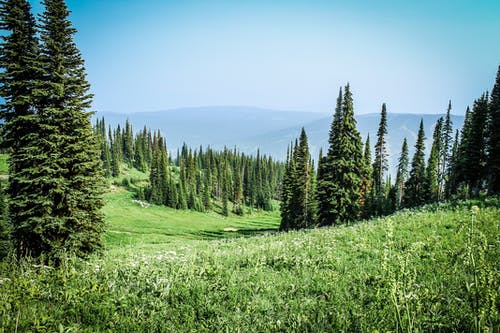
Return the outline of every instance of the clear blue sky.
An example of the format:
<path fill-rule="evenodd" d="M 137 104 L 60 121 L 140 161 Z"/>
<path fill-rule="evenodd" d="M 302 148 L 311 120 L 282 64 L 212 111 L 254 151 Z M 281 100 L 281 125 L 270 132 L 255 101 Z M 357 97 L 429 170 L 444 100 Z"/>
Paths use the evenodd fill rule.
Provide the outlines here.
<path fill-rule="evenodd" d="M 466 106 L 486 90 L 491 90 L 500 60 L 500 1 L 426 0 L 412 1 L 370 0 L 344 1 L 244 0 L 222 1 L 200 0 L 67 0 L 74 26 L 78 29 L 76 41 L 85 59 L 88 77 L 95 95 L 94 109 L 102 111 L 126 112 L 159 110 L 191 106 L 236 105 L 279 109 L 329 112 L 333 109 L 339 86 L 349 81 L 354 94 L 355 109 L 357 113 L 379 112 L 382 101 L 387 103 L 389 112 L 440 113 L 446 111 L 448 99 L 452 100 L 454 113 L 463 114 Z M 30 0 L 36 12 L 42 10 L 38 1 Z"/>

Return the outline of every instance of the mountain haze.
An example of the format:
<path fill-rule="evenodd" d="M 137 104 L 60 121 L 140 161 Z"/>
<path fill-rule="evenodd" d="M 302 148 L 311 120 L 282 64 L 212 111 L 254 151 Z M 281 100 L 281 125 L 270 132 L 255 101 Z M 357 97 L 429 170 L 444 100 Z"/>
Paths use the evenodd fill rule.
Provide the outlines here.
<path fill-rule="evenodd" d="M 328 134 L 332 119 L 332 114 L 324 113 L 290 111 L 245 107 L 197 107 L 151 112 L 122 113 L 98 112 L 95 117 L 104 117 L 107 124 L 114 127 L 118 124 L 123 125 L 127 118 L 137 132 L 145 126 L 153 130 L 158 129 L 167 139 L 167 144 L 170 151 L 174 152 L 185 142 L 189 147 L 210 146 L 217 149 L 237 147 L 240 151 L 250 154 L 256 154 L 257 150 L 261 152 L 282 160 L 286 158 L 287 146 L 300 135 L 300 130 L 303 126 L 307 133 L 313 159 L 317 160 L 318 154 L 321 147 L 326 150 L 328 146 Z M 400 151 L 402 142 L 406 136 L 410 149 L 411 158 L 420 120 L 423 119 L 426 137 L 426 152 L 430 152 L 432 133 L 437 119 L 445 114 L 408 114 L 388 113 L 388 133 L 387 138 L 390 170 L 393 174 Z M 369 133 L 373 150 L 380 115 L 376 113 L 356 115 L 357 127 L 360 132 L 364 143 Z M 453 126 L 454 130 L 462 127 L 464 116 L 452 115 Z"/>

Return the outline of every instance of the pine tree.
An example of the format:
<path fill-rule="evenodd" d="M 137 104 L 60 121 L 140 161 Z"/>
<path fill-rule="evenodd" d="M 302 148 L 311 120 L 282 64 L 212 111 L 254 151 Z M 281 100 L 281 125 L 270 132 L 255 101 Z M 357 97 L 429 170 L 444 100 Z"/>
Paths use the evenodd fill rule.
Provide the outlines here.
<path fill-rule="evenodd" d="M 317 196 L 318 208 L 318 225 L 330 225 L 336 223 L 336 217 L 337 217 L 335 204 L 333 201 L 333 196 L 339 186 L 334 181 L 332 172 L 334 165 L 334 160 L 337 156 L 335 148 L 339 145 L 339 141 L 342 119 L 342 109 L 343 97 L 342 88 L 340 88 L 335 110 L 331 126 L 329 132 L 329 147 L 326 155 L 322 157 L 318 166 Z"/>
<path fill-rule="evenodd" d="M 442 146 L 440 160 L 440 165 L 441 167 L 438 175 L 439 187 L 439 199 L 444 196 L 446 197 L 446 192 L 445 188 L 447 183 L 450 172 L 451 159 L 453 140 L 453 124 L 451 118 L 451 110 L 452 108 L 451 101 L 450 99 L 448 106 L 446 115 L 441 134 L 442 136 Z"/>
<path fill-rule="evenodd" d="M 464 123 L 460 132 L 460 141 L 456 140 L 455 143 L 457 143 L 456 152 L 454 159 L 453 167 L 452 172 L 452 180 L 450 180 L 450 185 L 449 187 L 451 196 L 460 192 L 464 192 L 468 197 L 469 193 L 468 185 L 465 184 L 466 176 L 466 171 L 468 168 L 468 162 L 467 151 L 469 148 L 469 141 L 471 129 L 472 112 L 468 106 L 466 109 Z"/>
<path fill-rule="evenodd" d="M 363 179 L 363 183 L 361 192 L 362 198 L 361 202 L 363 213 L 363 217 L 366 218 L 370 217 L 372 214 L 372 205 L 373 201 L 372 192 L 372 184 L 373 182 L 372 177 L 373 173 L 371 156 L 371 152 L 370 137 L 368 133 L 364 148 L 364 153 L 363 158 L 366 172 Z"/>
<path fill-rule="evenodd" d="M 120 174 L 120 167 L 122 160 L 121 140 L 121 136 L 119 128 L 117 128 L 114 132 L 114 133 L 115 134 L 111 135 L 111 128 L 110 131 L 110 137 L 112 137 L 111 144 L 111 173 L 113 177 L 118 177 Z"/>
<path fill-rule="evenodd" d="M 129 166 L 133 166 L 134 164 L 135 151 L 132 126 L 127 118 L 124 131 L 122 134 L 122 136 L 123 154 L 124 160 Z"/>
<path fill-rule="evenodd" d="M 292 228 L 292 213 L 290 210 L 290 202 L 292 195 L 293 177 L 295 174 L 295 168 L 293 159 L 291 155 L 293 154 L 293 147 L 291 143 L 287 150 L 287 154 L 285 170 L 282 186 L 281 197 L 280 216 L 281 214 L 280 230 L 286 231 Z"/>
<path fill-rule="evenodd" d="M 409 157 L 408 147 L 406 138 L 404 138 L 400 155 L 398 162 L 396 181 L 395 185 L 396 187 L 396 209 L 402 207 L 405 190 L 405 184 L 408 179 L 408 175 Z"/>
<path fill-rule="evenodd" d="M 486 141 L 488 106 L 488 94 L 483 94 L 478 100 L 474 101 L 474 105 L 472 111 L 467 114 L 462 133 L 462 137 L 459 147 L 457 176 L 458 174 L 458 185 L 462 184 L 465 188 L 468 195 L 477 196 L 482 189 L 486 180 Z"/>
<path fill-rule="evenodd" d="M 105 177 L 111 177 L 112 173 L 111 162 L 111 150 L 107 139 L 105 121 L 102 117 L 100 121 L 98 118 L 96 125 L 96 129 L 95 133 L 97 137 L 99 143 L 101 160 L 104 173 Z"/>
<path fill-rule="evenodd" d="M 382 106 L 380 121 L 379 126 L 377 133 L 377 141 L 375 145 L 375 157 L 373 165 L 373 189 L 377 196 L 384 191 L 385 185 L 384 187 L 385 173 L 388 168 L 386 142 L 385 138 L 387 134 L 387 116 L 386 105 L 384 102 Z"/>
<path fill-rule="evenodd" d="M 331 127 L 329 142 L 330 146 L 325 160 L 321 163 L 323 170 L 321 171 L 322 179 L 318 179 L 318 215 L 320 225 L 347 223 L 360 217 L 360 208 L 361 190 L 363 183 L 363 177 L 365 173 L 361 138 L 356 128 L 356 123 L 354 116 L 353 100 L 348 83 L 343 96 L 337 100 L 337 107 Z"/>
<path fill-rule="evenodd" d="M 314 174 L 310 156 L 307 136 L 303 127 L 302 129 L 299 140 L 295 145 L 292 153 L 287 164 L 286 175 L 283 184 L 285 191 L 285 197 L 282 206 L 282 217 L 281 230 L 306 228 L 313 225 L 316 206 L 314 188 L 315 181 L 313 180 Z"/>
<path fill-rule="evenodd" d="M 377 133 L 377 141 L 375 145 L 375 156 L 373 164 L 373 177 L 372 175 L 373 182 L 371 194 L 371 205 L 372 215 L 380 216 L 385 214 L 384 208 L 386 199 L 385 192 L 385 174 L 388 168 L 386 142 L 385 138 L 387 134 L 387 117 L 386 104 L 383 102 L 381 113 L 379 127 Z"/>
<path fill-rule="evenodd" d="M 13 237 L 18 254 L 37 256 L 44 252 L 57 261 L 64 252 L 74 253 L 81 256 L 101 248 L 104 228 L 104 219 L 100 210 L 103 204 L 101 195 L 103 182 L 98 143 L 90 122 L 91 113 L 86 111 L 91 105 L 92 95 L 88 93 L 90 86 L 86 79 L 84 64 L 79 51 L 73 41 L 73 36 L 76 31 L 68 20 L 69 12 L 63 0 L 44 0 L 45 10 L 40 19 L 40 67 L 43 72 L 40 84 L 43 93 L 37 102 L 37 120 L 32 129 L 32 143 L 38 149 L 32 152 L 31 157 L 36 167 L 23 170 L 24 182 L 33 184 L 24 200 L 29 200 L 32 208 L 28 209 L 22 201 L 11 200 L 15 204 L 12 210 L 18 212 L 14 224 Z M 33 216 L 21 216 L 27 212 Z"/>
<path fill-rule="evenodd" d="M 10 198 L 10 222 L 13 226 L 15 246 L 18 254 L 24 254 L 30 250 L 26 247 L 39 243 L 40 235 L 32 231 L 32 225 L 25 222 L 35 217 L 34 210 L 37 206 L 30 200 L 29 195 L 37 190 L 37 185 L 32 182 L 29 170 L 36 167 L 36 162 L 31 156 L 32 152 L 40 153 L 36 144 L 39 137 L 33 130 L 37 125 L 36 107 L 37 101 L 35 92 L 39 90 L 39 81 L 41 74 L 37 57 L 38 53 L 38 43 L 36 36 L 35 20 L 31 12 L 31 7 L 28 1 L 22 0 L 7 0 L 0 2 L 0 29 L 3 30 L 0 57 L 0 97 L 4 100 L 0 106 L 0 114 L 4 123 L 2 133 L 2 144 L 4 148 L 9 148 L 9 183 L 6 191 Z M 2 233 L 9 231 L 5 223 Z M 4 241 L 8 238 L 5 234 Z"/>
<path fill-rule="evenodd" d="M 426 167 L 424 158 L 425 154 L 425 148 L 424 144 L 425 136 L 423 122 L 423 120 L 421 120 L 416 142 L 414 155 L 412 160 L 411 169 L 409 174 L 409 178 L 405 185 L 404 201 L 405 207 L 415 207 L 424 204 L 426 200 L 425 187 L 425 173 Z"/>
<path fill-rule="evenodd" d="M 441 174 L 442 168 L 441 163 L 444 161 L 440 158 L 442 157 L 443 143 L 443 138 L 442 134 L 443 126 L 443 119 L 439 118 L 435 126 L 433 136 L 433 143 L 431 148 L 431 152 L 429 157 L 426 172 L 426 198 L 428 202 L 434 202 L 441 199 L 441 194 L 440 179 L 442 178 Z"/>
<path fill-rule="evenodd" d="M 500 65 L 497 72 L 496 81 L 492 90 L 490 99 L 489 108 L 488 148 L 487 170 L 488 174 L 488 194 L 500 194 Z"/>
<path fill-rule="evenodd" d="M 453 145 L 451 151 L 450 159 L 449 163 L 447 180 L 445 185 L 445 189 L 446 197 L 450 198 L 453 193 L 456 193 L 457 182 L 458 174 L 457 176 L 458 166 L 458 152 L 459 136 L 459 132 L 457 128 L 455 135 L 455 139 L 453 141 Z"/>

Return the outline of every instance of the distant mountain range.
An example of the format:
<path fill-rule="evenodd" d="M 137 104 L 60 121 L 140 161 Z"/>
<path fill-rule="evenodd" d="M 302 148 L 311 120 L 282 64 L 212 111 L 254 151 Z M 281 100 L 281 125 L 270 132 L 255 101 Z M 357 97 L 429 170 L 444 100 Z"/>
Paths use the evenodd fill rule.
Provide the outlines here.
<path fill-rule="evenodd" d="M 128 118 L 136 132 L 145 126 L 153 130 L 158 128 L 167 139 L 168 148 L 173 152 L 185 142 L 189 147 L 210 146 L 217 149 L 237 147 L 240 151 L 250 154 L 256 154 L 257 150 L 281 160 L 285 160 L 287 147 L 300 133 L 301 128 L 304 127 L 308 136 L 312 156 L 316 161 L 321 147 L 326 151 L 328 144 L 328 136 L 333 114 L 274 110 L 246 107 L 195 107 L 153 112 L 120 113 L 98 112 L 95 117 L 104 117 L 106 122 L 114 128 L 118 124 L 123 125 Z M 406 136 L 410 149 L 410 158 L 415 143 L 420 119 L 424 120 L 427 150 L 429 153 L 433 131 L 436 121 L 444 114 L 400 114 L 388 113 L 388 133 L 387 137 L 390 169 L 393 174 L 400 153 L 402 141 Z M 380 114 L 356 114 L 357 126 L 364 142 L 369 133 L 372 149 L 376 139 L 376 134 L 378 127 Z M 461 128 L 464 120 L 463 116 L 452 115 L 454 129 Z"/>

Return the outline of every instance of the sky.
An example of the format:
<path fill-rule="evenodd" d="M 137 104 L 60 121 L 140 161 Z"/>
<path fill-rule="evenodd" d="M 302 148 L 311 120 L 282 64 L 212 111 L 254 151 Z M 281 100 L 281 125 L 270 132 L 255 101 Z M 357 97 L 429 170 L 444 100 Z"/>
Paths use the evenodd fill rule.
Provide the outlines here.
<path fill-rule="evenodd" d="M 311 0 L 226 0 L 66 0 L 71 13 L 70 19 L 78 31 L 75 40 L 84 57 L 89 81 L 95 94 L 93 108 L 98 111 L 127 112 L 154 111 L 185 107 L 229 105 L 316 112 L 332 112 L 339 87 L 349 82 L 353 93 L 355 112 L 360 114 L 379 112 L 384 101 L 389 112 L 406 113 L 445 113 L 450 98 L 453 105 L 452 113 L 459 114 L 486 90 L 491 90 L 500 61 L 500 1 L 478 0 L 430 0 L 408 1 L 382 0 L 319 1 Z M 30 0 L 36 13 L 44 9 L 38 1 Z"/>

